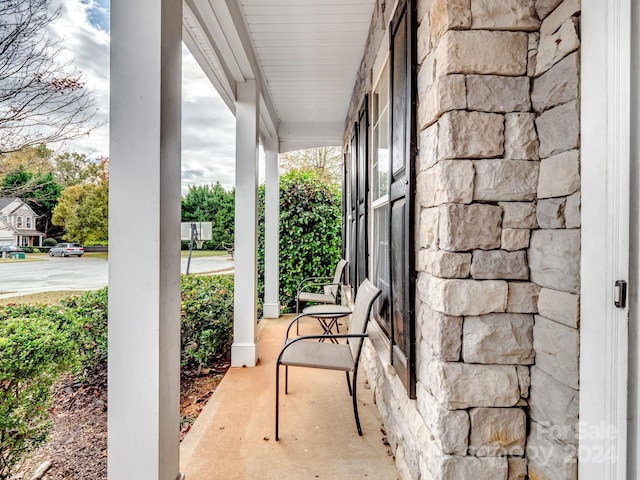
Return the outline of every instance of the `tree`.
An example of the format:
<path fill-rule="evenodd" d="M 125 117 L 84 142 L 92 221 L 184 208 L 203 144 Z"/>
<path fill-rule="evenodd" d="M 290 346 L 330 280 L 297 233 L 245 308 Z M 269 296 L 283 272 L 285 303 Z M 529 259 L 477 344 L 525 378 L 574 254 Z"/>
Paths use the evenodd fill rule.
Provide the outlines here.
<path fill-rule="evenodd" d="M 8 174 L 20 168 L 25 170 L 34 174 L 41 172 L 47 172 L 51 170 L 51 159 L 54 152 L 45 145 L 40 145 L 33 147 L 26 147 L 20 150 L 6 154 L 0 155 L 0 180 Z M 5 192 L 4 196 L 15 196 Z"/>
<path fill-rule="evenodd" d="M 55 207 L 62 191 L 62 186 L 55 182 L 52 172 L 34 174 L 26 170 L 22 167 L 18 167 L 17 169 L 4 176 L 0 188 L 0 192 L 8 192 L 9 195 L 5 194 L 2 196 L 14 196 L 19 197 L 29 205 L 38 216 L 39 227 L 47 237 L 51 235 L 51 218 Z"/>
<path fill-rule="evenodd" d="M 212 222 L 212 235 L 211 248 L 220 248 L 224 245 L 231 245 L 234 241 L 235 190 L 225 190 L 218 181 L 215 185 L 190 186 L 188 192 L 182 199 L 182 222 Z"/>
<path fill-rule="evenodd" d="M 341 257 L 341 229 L 342 225 L 341 204 L 341 192 L 338 184 L 321 182 L 316 172 L 303 172 L 293 171 L 281 177 L 280 186 L 279 248 L 280 304 L 286 307 L 294 308 L 297 285 L 305 278 L 313 276 L 332 276 L 336 265 Z M 264 184 L 259 188 L 259 221 L 260 225 L 258 251 L 258 291 L 261 299 L 264 289 Z"/>
<path fill-rule="evenodd" d="M 101 180 L 107 162 L 104 158 L 97 160 L 88 159 L 85 154 L 74 152 L 66 152 L 55 157 L 52 161 L 54 174 L 56 181 L 64 187 L 68 187 L 82 183 L 95 183 Z"/>
<path fill-rule="evenodd" d="M 53 212 L 52 222 L 56 225 L 63 226 L 67 233 L 63 236 L 66 240 L 84 243 L 102 243 L 108 241 L 108 195 L 109 181 L 106 177 L 98 183 L 92 184 L 77 184 L 66 189 L 62 194 Z"/>
<path fill-rule="evenodd" d="M 59 15 L 60 9 L 51 9 L 49 0 L 12 0 L 0 2 L 0 111 L 0 154 L 17 151 L 23 148 L 78 138 L 90 132 L 96 125 L 92 123 L 95 107 L 93 97 L 87 89 L 79 72 L 68 63 L 59 63 L 61 46 L 47 37 L 48 26 Z"/>
<path fill-rule="evenodd" d="M 340 182 L 342 175 L 342 151 L 340 147 L 318 147 L 305 150 L 301 150 L 287 153 L 280 155 L 280 165 L 284 173 L 289 172 L 294 170 L 302 172 L 315 172 L 319 180 L 326 183 L 336 183 Z"/>

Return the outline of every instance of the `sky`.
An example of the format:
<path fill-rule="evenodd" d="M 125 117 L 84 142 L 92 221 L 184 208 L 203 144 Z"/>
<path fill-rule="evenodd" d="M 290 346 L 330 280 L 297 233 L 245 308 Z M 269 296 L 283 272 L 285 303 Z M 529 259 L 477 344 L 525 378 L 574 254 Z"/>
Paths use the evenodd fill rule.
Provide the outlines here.
<path fill-rule="evenodd" d="M 189 185 L 209 185 L 219 181 L 226 189 L 233 187 L 235 174 L 235 119 L 184 45 L 183 47 L 182 162 L 182 194 L 187 193 Z M 63 0 L 61 16 L 51 25 L 52 35 L 59 40 L 68 60 L 81 71 L 87 86 L 94 94 L 98 110 L 95 119 L 99 124 L 108 120 L 109 98 L 109 0 Z M 84 153 L 90 157 L 108 156 L 108 123 L 92 132 L 89 136 L 72 142 L 65 146 L 66 150 Z"/>

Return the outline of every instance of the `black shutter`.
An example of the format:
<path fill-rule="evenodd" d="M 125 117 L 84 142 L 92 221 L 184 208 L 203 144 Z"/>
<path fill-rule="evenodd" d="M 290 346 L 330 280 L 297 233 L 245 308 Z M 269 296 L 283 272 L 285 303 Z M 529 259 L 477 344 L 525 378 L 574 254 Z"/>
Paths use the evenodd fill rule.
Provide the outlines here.
<path fill-rule="evenodd" d="M 358 167 L 357 174 L 357 280 L 355 288 L 368 276 L 368 228 L 367 217 L 368 205 L 367 201 L 368 193 L 368 98 L 366 95 L 364 102 L 359 114 L 358 126 L 357 149 L 357 163 Z"/>
<path fill-rule="evenodd" d="M 346 259 L 348 258 L 347 245 L 347 237 L 349 228 L 349 224 L 347 222 L 348 215 L 347 204 L 347 178 L 348 180 L 347 171 L 347 166 L 348 156 L 343 149 L 342 177 L 341 186 L 342 191 L 341 200 L 342 222 L 341 235 L 342 241 L 342 245 L 341 249 L 342 253 L 342 258 Z M 348 281 L 348 271 L 344 273 L 344 280 L 346 284 Z"/>
<path fill-rule="evenodd" d="M 349 255 L 348 259 L 349 263 L 348 282 L 354 294 L 357 287 L 357 205 L 358 202 L 357 197 L 357 140 L 358 130 L 356 123 L 350 143 L 349 160 L 349 194 L 350 198 L 349 215 Z"/>
<path fill-rule="evenodd" d="M 415 398 L 415 273 L 414 265 L 415 249 L 414 241 L 415 155 L 415 53 L 414 49 L 415 29 L 412 0 L 407 0 L 400 4 L 391 25 L 390 37 L 391 55 L 391 156 L 390 215 L 390 261 L 392 320 L 391 342 L 392 348 L 392 361 L 411 398 Z"/>

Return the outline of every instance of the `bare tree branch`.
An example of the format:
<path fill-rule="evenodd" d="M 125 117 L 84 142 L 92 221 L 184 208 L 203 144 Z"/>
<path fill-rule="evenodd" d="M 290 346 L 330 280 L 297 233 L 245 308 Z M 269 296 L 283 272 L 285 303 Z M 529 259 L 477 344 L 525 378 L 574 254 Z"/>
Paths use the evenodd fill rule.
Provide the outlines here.
<path fill-rule="evenodd" d="M 52 11 L 48 5 L 51 0 L 0 0 L 0 154 L 17 151 L 27 147 L 75 139 L 85 135 L 98 126 L 92 120 L 96 110 L 92 94 L 86 87 L 80 72 L 69 63 L 61 63 L 56 60 L 61 57 L 61 46 L 46 36 L 48 26 L 59 14 L 59 10 Z"/>
<path fill-rule="evenodd" d="M 280 166 L 284 173 L 292 170 L 307 171 L 313 171 L 317 173 L 320 180 L 331 183 L 339 183 L 342 173 L 342 151 L 340 147 L 318 147 L 305 150 L 301 150 L 287 153 L 280 155 Z"/>

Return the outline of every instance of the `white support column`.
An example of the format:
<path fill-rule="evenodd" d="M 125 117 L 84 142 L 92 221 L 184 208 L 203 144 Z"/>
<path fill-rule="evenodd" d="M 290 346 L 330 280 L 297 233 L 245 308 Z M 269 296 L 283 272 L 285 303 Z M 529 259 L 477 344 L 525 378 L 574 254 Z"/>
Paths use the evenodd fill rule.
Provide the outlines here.
<path fill-rule="evenodd" d="M 108 462 L 108 479 L 173 480 L 179 478 L 180 261 L 181 61 L 182 0 L 111 0 L 110 191 L 109 211 L 110 245 L 109 279 Z"/>
<path fill-rule="evenodd" d="M 231 365 L 235 367 L 247 366 L 252 367 L 256 365 L 258 357 L 258 350 L 256 334 L 257 318 L 257 252 L 258 134 L 259 113 L 258 108 L 258 86 L 254 79 L 237 85 L 236 124 L 236 189 L 235 212 L 235 283 L 234 314 L 234 341 L 232 345 Z"/>
<path fill-rule="evenodd" d="M 265 318 L 278 318 L 280 314 L 279 293 L 279 183 L 278 155 L 277 150 L 270 148 L 265 151 L 265 260 L 264 277 L 265 292 L 263 309 Z"/>
<path fill-rule="evenodd" d="M 631 128 L 631 17 L 633 0 L 603 0 L 583 3 L 581 22 L 581 187 L 582 210 L 581 263 L 580 350 L 579 479 L 584 480 L 625 480 L 636 476 L 627 474 L 627 422 L 630 415 L 628 405 L 629 304 L 616 306 L 616 280 L 629 281 L 630 197 L 630 140 L 635 133 Z"/>

